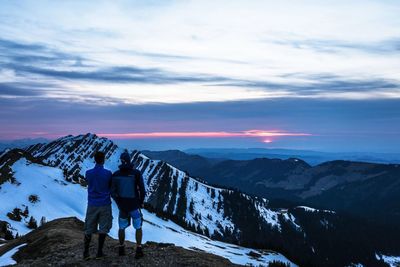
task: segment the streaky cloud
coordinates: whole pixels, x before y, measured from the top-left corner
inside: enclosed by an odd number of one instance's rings
[[[228,132],[224,131],[216,132],[189,132],[191,131],[183,132],[152,132],[118,133],[100,133],[97,135],[105,137],[121,139],[132,139],[155,138],[188,138],[192,137],[197,138],[215,138],[238,137],[269,137],[306,136],[310,136],[313,134],[305,133],[298,133],[288,132],[276,130],[244,130],[246,131]]]
[[[342,53],[350,50],[374,54],[400,54],[400,38],[390,38],[388,39],[371,42],[358,42],[341,40],[321,39],[291,39],[269,40],[265,41],[271,43],[280,45],[289,46],[296,49],[309,50],[313,50],[317,52],[326,53]]]

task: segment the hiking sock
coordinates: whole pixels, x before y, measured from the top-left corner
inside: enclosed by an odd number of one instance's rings
[[[91,240],[91,235],[85,234],[84,237],[84,248],[83,257],[85,260],[89,258],[90,257],[89,253],[89,249]]]
[[[98,250],[96,258],[100,258],[104,257],[103,250],[104,243],[107,235],[101,233],[100,235],[99,233],[98,240]]]
[[[141,246],[139,248],[139,245],[136,249],[135,258],[136,259],[142,258],[144,255],[143,250]]]

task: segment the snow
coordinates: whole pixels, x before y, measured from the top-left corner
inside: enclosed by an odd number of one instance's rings
[[[190,232],[170,221],[165,221],[150,213],[145,210],[143,212],[145,221],[143,227],[144,237],[143,235],[144,242],[149,241],[171,243],[189,249],[195,248],[214,254],[219,255],[228,259],[233,263],[245,265],[246,264],[252,264],[256,266],[260,264],[266,265],[273,260],[277,260],[288,263],[292,266],[296,266],[279,253],[267,252],[259,251],[254,249],[246,248],[218,241],[212,240],[204,236]],[[263,255],[257,260],[246,255],[252,251],[259,253]],[[134,240],[134,230],[127,230],[127,239]],[[113,227],[111,234],[113,236],[117,236],[117,229]]]
[[[192,178],[189,178],[188,184],[186,190],[186,194],[188,201],[189,205],[187,206],[186,215],[187,220],[196,225],[198,225],[203,229],[207,228],[212,235],[215,232],[222,232],[217,227],[217,222],[225,229],[230,229],[231,231],[234,229],[234,225],[231,220],[223,217],[223,211],[218,212],[217,208],[218,204],[218,197],[220,193],[220,189],[213,188],[200,183]],[[194,214],[192,215],[189,210],[189,206],[191,201],[193,201],[193,206]],[[211,190],[215,190],[215,198],[211,198]],[[195,215],[196,213],[201,215],[201,219],[196,220]],[[195,183],[197,183],[199,188],[195,191]],[[206,203],[210,203],[210,205],[203,205],[203,200],[205,204]],[[214,208],[212,205],[213,201],[215,201]],[[207,218],[209,214],[211,217],[211,219]],[[207,193],[209,189],[210,193]],[[222,195],[221,200],[222,202]]]
[[[296,208],[304,209],[305,211],[310,212],[323,212],[335,214],[336,213],[335,211],[327,210],[322,210],[309,207],[305,206],[297,206]]]
[[[0,193],[1,202],[0,211],[0,220],[9,222],[12,226],[19,234],[24,234],[30,231],[26,225],[31,215],[39,222],[43,215],[47,221],[62,217],[79,216],[85,212],[86,196],[82,193],[83,189],[80,185],[67,183],[64,185],[65,182],[63,174],[60,169],[34,164],[30,164],[25,158],[21,158],[12,165],[14,176],[21,185],[12,184],[8,182],[3,184]],[[16,208],[20,208],[23,212],[26,205],[29,210],[29,216],[20,222],[16,222],[9,219],[6,214]],[[29,195],[35,195],[39,196],[39,202],[33,204],[28,201]]]
[[[84,221],[87,202],[87,193],[84,187],[71,183],[66,183],[61,169],[31,163],[23,157],[11,166],[14,172],[14,176],[21,185],[17,185],[5,182],[0,190],[0,220],[7,221],[12,225],[14,233],[25,234],[31,230],[25,226],[31,215],[39,222],[43,215],[48,221],[58,218],[74,216]],[[149,241],[171,243],[189,249],[198,249],[227,258],[234,263],[240,264],[267,265],[269,261],[277,260],[288,263],[292,266],[296,266],[279,253],[261,251],[212,240],[204,236],[190,232],[170,221],[166,221],[143,209],[144,220],[143,229],[143,242]],[[207,198],[207,201],[211,201],[211,197],[207,190],[207,186],[199,182],[198,193],[193,190],[187,191],[188,197],[193,199],[196,203],[196,209],[202,213],[202,225],[211,228],[215,224],[207,219],[207,213],[212,213],[213,220],[220,219],[226,226],[230,226],[230,220],[223,220],[218,212],[200,205],[202,199]],[[29,209],[29,216],[20,222],[16,222],[9,219],[6,214],[18,206],[23,211],[26,205]],[[109,235],[116,239],[118,235],[118,209],[113,202],[113,227]],[[38,195],[40,201],[34,204],[28,201],[28,197],[33,194]],[[127,240],[134,241],[134,231],[131,227],[127,232]],[[262,255],[258,260],[247,255],[251,251],[255,251]],[[194,186],[194,179],[190,179],[187,187]],[[183,172],[177,170],[181,180]],[[216,197],[220,193],[216,189]],[[84,168],[90,168],[89,163]],[[118,162],[114,157],[113,161]],[[112,167],[116,168],[115,163]]]
[[[273,211],[269,209],[266,208],[260,204],[256,203],[256,207],[260,214],[264,219],[265,221],[274,227],[275,227],[280,231],[281,231],[281,227],[278,218],[278,214],[279,216],[280,212]]]
[[[296,208],[298,208],[305,209],[303,210],[310,212],[314,212],[318,210],[310,207],[304,206],[299,206]]]
[[[400,266],[400,256],[380,255],[376,254],[375,253],[376,259],[381,260],[382,260],[389,265],[391,266],[389,267],[396,267]]]
[[[290,213],[283,213],[283,216],[286,221],[289,221],[295,226],[296,230],[301,231],[301,229],[300,224],[299,226],[296,222],[296,218]]]
[[[20,248],[26,245],[26,243],[15,247],[7,252],[1,256],[0,257],[0,266],[4,266],[13,265],[17,263],[12,257],[18,252]]]

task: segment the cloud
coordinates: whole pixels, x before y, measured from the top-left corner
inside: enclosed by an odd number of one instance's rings
[[[154,68],[143,68],[131,66],[127,67],[122,66],[120,67],[100,68],[93,71],[80,70],[82,71],[74,70],[59,70],[44,68],[39,68],[37,67],[9,64],[5,66],[13,69],[16,73],[37,74],[54,78],[103,82],[124,83],[162,84],[196,82],[217,82],[226,81],[227,79],[222,77],[194,74],[190,74],[180,75]]]
[[[50,138],[68,134],[93,133],[103,133],[202,132],[223,132],[234,133],[241,132],[245,129],[278,129],[282,132],[295,133],[311,133],[312,136],[273,137],[273,145],[282,146],[290,141],[290,145],[302,145],[308,149],[319,149],[372,150],[392,150],[400,145],[398,137],[400,130],[400,100],[390,99],[357,101],[350,100],[310,99],[291,98],[275,100],[271,99],[263,100],[197,103],[129,105],[125,104],[102,106],[92,103],[61,102],[56,99],[29,97],[22,97],[17,99],[0,98],[0,125],[8,125],[0,130],[1,139],[11,139],[29,137],[35,132],[48,132],[44,136]],[[164,139],[166,137],[149,139],[144,148],[151,148],[155,139],[160,144],[169,145],[169,150],[185,142],[187,147],[210,146],[224,143],[226,138],[197,138],[193,137]],[[263,140],[267,137],[230,137],[231,142],[225,144],[231,147],[235,146],[256,147],[261,143],[252,143],[250,139]],[[220,141],[210,142],[215,139]]]
[[[368,42],[352,41],[341,40],[319,39],[291,39],[271,40],[267,40],[267,41],[275,44],[288,46],[292,47],[296,49],[313,50],[317,52],[328,53],[340,53],[351,52],[351,50],[365,53],[370,54],[381,54],[385,55],[392,54],[400,54],[400,38],[390,38],[384,40]]]
[[[312,136],[308,133],[298,133],[279,131],[275,130],[271,131],[265,130],[245,130],[247,131],[228,132],[224,131],[216,132],[192,132],[188,131],[184,132],[145,132],[123,133],[101,133],[97,134],[104,137],[120,139],[134,139],[157,138],[218,138],[241,137],[249,137],[253,138],[266,137],[279,137],[302,136]]]
[[[332,75],[322,74],[314,74],[310,75],[304,74],[286,74],[285,77],[301,77],[304,81],[296,84],[291,82],[287,83],[279,82],[281,83],[264,81],[238,81],[225,84],[226,85],[249,87],[262,88],[270,90],[283,90],[287,92],[292,96],[305,97],[319,97],[324,98],[324,96],[331,98],[341,98],[340,93],[353,93],[361,99],[368,98],[379,98],[380,93],[384,99],[384,92],[393,93],[393,98],[400,98],[400,83],[394,80],[376,79],[349,79]]]
[[[45,90],[48,88],[48,84],[40,84],[42,83],[34,84],[30,84],[32,83],[27,84],[16,82],[7,82],[5,83],[0,83],[0,98],[3,97],[28,97],[39,96],[43,94],[43,93],[44,92],[40,90]]]
[[[378,98],[400,98],[400,86],[398,81],[378,78],[351,79],[328,73],[288,73],[280,75],[280,80],[256,80],[244,79],[233,76],[221,76],[186,72],[178,73],[156,67],[149,68],[134,66],[104,66],[82,56],[78,54],[70,54],[53,49],[41,44],[29,44],[0,39],[0,66],[14,74],[15,82],[2,84],[2,94],[11,96],[32,95],[53,98],[64,99],[68,101],[89,102],[97,101],[100,105],[122,103],[179,102],[228,101],[245,99],[294,97],[323,98],[359,99]],[[146,92],[137,90],[133,85],[146,85]],[[114,88],[109,94],[107,88]],[[43,82],[37,82],[38,76]],[[13,87],[16,93],[11,93]]]
[[[44,76],[56,79],[69,79],[104,82],[162,84],[195,82],[198,83],[219,82],[229,80],[228,78],[218,76],[197,74],[193,73],[179,74],[171,72],[158,68],[146,68],[134,66],[118,66],[108,67],[96,66],[87,64],[90,60],[79,55],[68,54],[37,44],[27,44],[8,40],[0,39],[0,65],[4,68],[12,70],[16,73],[24,76],[31,74]],[[175,55],[168,55],[148,53],[141,53],[141,54],[152,57],[185,58]]]

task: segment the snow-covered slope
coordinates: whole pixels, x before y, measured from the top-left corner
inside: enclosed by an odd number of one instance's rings
[[[4,254],[0,257],[0,266],[7,266],[16,264],[17,262],[12,258],[14,254],[16,254],[20,248],[24,247],[27,244],[22,244],[10,250]]]
[[[31,216],[39,222],[43,216],[47,220],[64,217],[75,216],[82,220],[85,214],[87,194],[85,188],[78,184],[70,183],[65,180],[64,173],[61,169],[31,162],[22,155],[10,167],[14,181],[6,181],[1,185],[0,194],[0,220],[9,222],[13,226],[13,231],[21,234],[25,234],[31,230],[26,226]],[[251,249],[246,248],[213,240],[207,237],[188,231],[169,220],[164,220],[145,210],[144,213],[145,222],[143,227],[144,231],[144,241],[151,241],[172,243],[190,249],[198,249],[210,252],[227,258],[235,263],[242,264],[266,264],[270,261],[277,260],[293,264],[280,254],[269,251],[269,252]],[[29,213],[19,222],[11,220],[6,214],[15,208],[20,208],[23,212],[27,207]],[[114,222],[111,234],[115,238],[117,235],[117,209],[114,205],[113,209],[114,215]],[[251,251],[261,254],[259,258],[248,256]],[[128,231],[127,239],[134,240],[133,231]],[[205,197],[207,191],[201,192],[200,189],[198,197]],[[32,202],[30,196],[37,196],[37,201]]]
[[[51,166],[57,167],[63,170],[67,179],[79,182],[81,177],[83,178],[85,171],[93,166],[93,156],[96,151],[102,151],[106,153],[107,160],[106,165],[107,169],[115,170],[118,168],[119,156],[123,150],[113,143],[112,141],[105,138],[100,138],[93,134],[85,134],[87,135],[71,136],[71,135],[63,137],[52,142],[33,145],[27,148],[27,152],[31,153],[33,157],[42,159],[43,162]]]
[[[235,192],[226,189],[210,186],[189,176],[184,172],[164,162],[150,159],[137,151],[132,151],[132,158],[143,175],[147,189],[146,201],[156,212],[163,213],[168,217],[172,217],[180,224],[188,228],[209,236],[223,236],[230,235],[232,239],[240,242],[239,237],[242,231],[232,217],[233,207],[227,200],[229,198],[249,206],[258,215],[251,219],[265,223],[268,227],[279,231],[281,227],[281,221],[288,222],[282,218],[283,212],[270,210],[267,206],[267,200],[242,194],[232,196]],[[124,149],[120,148],[111,141],[105,138],[100,138],[91,134],[76,136],[67,136],[47,144],[33,146],[27,149],[36,158],[42,159],[45,163],[62,169],[68,180],[79,182],[83,178],[85,171],[93,166],[93,156],[96,150],[105,151],[107,160],[105,167],[115,172],[119,163],[119,156]]]

